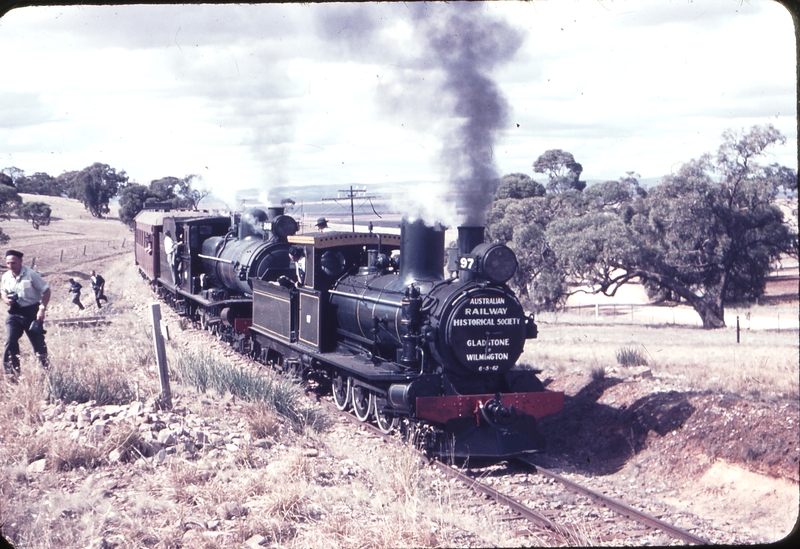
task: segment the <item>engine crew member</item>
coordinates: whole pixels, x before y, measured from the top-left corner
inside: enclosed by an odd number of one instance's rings
[[[164,250],[166,254],[171,273],[172,273],[173,283],[178,284],[178,279],[176,260],[178,246],[177,242],[172,237],[170,229],[164,232]]]
[[[316,223],[316,227],[317,227],[319,232],[325,233],[327,232],[331,232],[331,230],[328,226],[328,223],[325,217],[319,217]]]
[[[290,246],[288,254],[291,261],[294,262],[295,266],[297,282],[296,283],[298,287],[304,285],[306,266],[306,259],[303,247],[299,246]]]
[[[6,340],[3,359],[5,373],[10,374],[14,381],[20,373],[19,350],[19,340],[23,333],[27,334],[41,366],[46,370],[49,366],[47,348],[44,335],[43,323],[51,294],[51,290],[48,284],[39,273],[22,265],[23,252],[9,249],[6,253],[6,264],[8,268],[0,280],[0,294],[8,307],[8,315],[6,319]]]

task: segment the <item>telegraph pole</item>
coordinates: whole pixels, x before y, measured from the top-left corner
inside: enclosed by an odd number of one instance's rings
[[[349,200],[351,217],[351,228],[352,232],[355,232],[354,212],[354,201],[356,198],[363,199],[367,199],[378,198],[374,196],[366,196],[366,189],[355,189],[351,184],[349,190],[338,190],[339,196],[335,198],[323,198],[322,201],[334,201],[339,202],[339,200],[345,199]]]

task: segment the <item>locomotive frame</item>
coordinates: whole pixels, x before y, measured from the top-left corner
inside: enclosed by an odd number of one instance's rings
[[[194,211],[144,211],[137,215],[135,256],[141,272],[161,298],[181,314],[257,362],[312,380],[331,392],[337,409],[350,410],[361,421],[373,420],[384,433],[399,428],[432,456],[456,460],[495,461],[543,450],[545,441],[536,428],[536,419],[563,410],[563,393],[546,391],[533,370],[515,366],[526,339],[536,338],[537,327],[505,283],[517,268],[513,251],[503,245],[483,243],[483,227],[459,227],[458,271],[449,278],[444,277],[444,228],[403,221],[400,235],[356,232],[296,234],[297,224],[279,208],[249,210],[235,218]],[[177,239],[183,234],[178,280],[173,281],[162,238],[168,228]],[[305,279],[298,282],[297,267],[289,258],[289,247],[302,248],[305,259]]]

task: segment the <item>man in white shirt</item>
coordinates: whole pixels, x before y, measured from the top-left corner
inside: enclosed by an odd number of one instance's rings
[[[173,283],[177,283],[178,282],[176,266],[176,255],[178,246],[177,242],[173,239],[170,231],[166,230],[164,234],[164,250],[167,256],[167,261],[172,275]]]
[[[8,268],[0,280],[0,294],[9,308],[6,320],[6,340],[3,359],[5,373],[10,374],[14,381],[20,372],[19,352],[19,340],[24,332],[28,337],[43,369],[49,368],[47,348],[44,336],[43,322],[51,295],[50,287],[39,273],[22,265],[23,252],[9,249],[6,253],[6,264]]]

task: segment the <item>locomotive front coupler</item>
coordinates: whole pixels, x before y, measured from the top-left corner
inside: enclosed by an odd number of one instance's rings
[[[501,400],[502,396],[499,392],[496,395],[485,403],[478,402],[478,411],[486,423],[496,428],[502,428],[499,426],[508,425],[513,422],[516,416],[516,410],[512,404],[508,409],[503,405]],[[478,425],[480,425],[480,417],[476,417]]]

